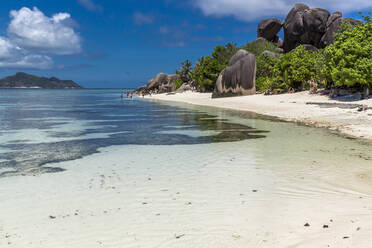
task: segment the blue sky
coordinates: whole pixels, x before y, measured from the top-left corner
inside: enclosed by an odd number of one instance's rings
[[[0,7],[0,77],[11,75],[19,70],[41,76],[56,76],[62,79],[71,79],[88,88],[113,88],[136,87],[144,83],[160,72],[173,73],[185,58],[193,61],[202,56],[209,55],[216,45],[232,42],[239,44],[243,44],[256,38],[256,28],[259,20],[269,16],[284,19],[287,12],[296,1],[288,0],[189,0],[180,1],[170,0],[149,1],[143,0],[71,0],[57,1],[35,0],[31,1],[3,0]],[[330,10],[342,10],[345,16],[359,18],[357,10],[367,11],[371,9],[370,1],[359,0],[353,1],[326,1],[314,0],[305,2],[311,7],[321,7]]]

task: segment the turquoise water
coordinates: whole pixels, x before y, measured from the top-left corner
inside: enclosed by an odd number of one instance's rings
[[[253,128],[246,125],[233,123],[209,114],[205,111],[191,110],[186,108],[164,105],[136,98],[132,100],[127,98],[120,100],[121,90],[20,90],[0,90],[0,177],[6,176],[52,172],[58,172],[64,170],[57,167],[48,167],[49,163],[73,160],[98,152],[99,148],[115,145],[174,145],[187,144],[192,145],[219,142],[228,142],[248,139],[265,138],[267,131]]]
[[[185,247],[326,247],[331,243],[335,247],[347,247],[347,241],[360,242],[356,247],[368,247],[371,232],[372,160],[371,145],[358,140],[341,137],[324,129],[306,127],[251,113],[165,102],[137,99],[120,101],[120,90],[0,90],[0,220],[0,246],[19,247]],[[311,224],[309,228],[303,226],[307,222]],[[321,228],[328,223],[329,229]]]
[[[50,163],[73,160],[96,153],[101,148],[117,145],[145,145],[149,146],[170,145],[191,145],[197,149],[200,144],[240,142],[246,140],[260,150],[268,161],[275,160],[274,164],[286,157],[287,161],[302,162],[312,161],[314,157],[335,161],[339,159],[343,162],[348,161],[345,157],[371,162],[370,145],[337,136],[325,130],[300,126],[251,113],[185,105],[172,103],[167,104],[135,98],[131,100],[126,98],[120,99],[121,90],[17,90],[0,90],[0,177],[57,172],[65,170],[57,167],[48,167]]]

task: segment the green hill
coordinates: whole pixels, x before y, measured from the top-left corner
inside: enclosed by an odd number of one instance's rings
[[[14,75],[6,77],[0,80],[0,88],[33,88],[56,89],[65,89],[69,88],[74,89],[84,88],[71,80],[61,80],[55,77],[48,78],[35,76],[21,72],[19,72]]]

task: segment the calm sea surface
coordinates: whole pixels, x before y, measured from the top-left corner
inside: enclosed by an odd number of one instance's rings
[[[136,98],[132,100],[125,98],[121,100],[121,90],[25,90],[0,90],[0,177],[18,175],[58,172],[63,169],[55,167],[48,167],[48,163],[78,159],[97,152],[97,149],[114,145],[167,145],[188,144],[192,145],[219,142],[225,142],[249,139],[264,138],[266,131],[254,129],[250,126],[228,122],[206,112],[161,104]]]
[[[177,104],[167,104],[135,98],[131,100],[126,98],[120,100],[121,90],[20,90],[0,90],[0,177],[59,172],[65,170],[55,166],[49,168],[48,164],[57,162],[75,160],[99,152],[99,148],[117,145],[145,145],[149,147],[164,145],[189,145],[199,149],[199,145],[214,143],[226,143],[226,147],[233,142],[242,142],[242,146],[254,146],[258,154],[272,165],[272,161],[286,161],[295,160],[294,164],[320,159],[332,161],[345,161],[344,157],[360,159],[364,162],[371,162],[370,151],[371,146],[336,136],[324,130],[305,127],[267,119],[252,114]],[[167,149],[165,153],[178,152]]]

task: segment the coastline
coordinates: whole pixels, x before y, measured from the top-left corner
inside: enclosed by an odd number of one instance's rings
[[[368,141],[372,141],[372,99],[356,101],[343,101],[330,99],[326,96],[311,94],[307,91],[297,93],[266,96],[262,94],[258,94],[249,96],[242,96],[212,99],[210,93],[206,93],[188,92],[172,94],[160,94],[144,97],[149,100],[178,102],[196,105],[252,112],[263,115],[275,117],[285,121],[316,127],[325,128],[344,136],[356,138]],[[368,107],[368,109],[360,112],[351,105],[362,105]]]

